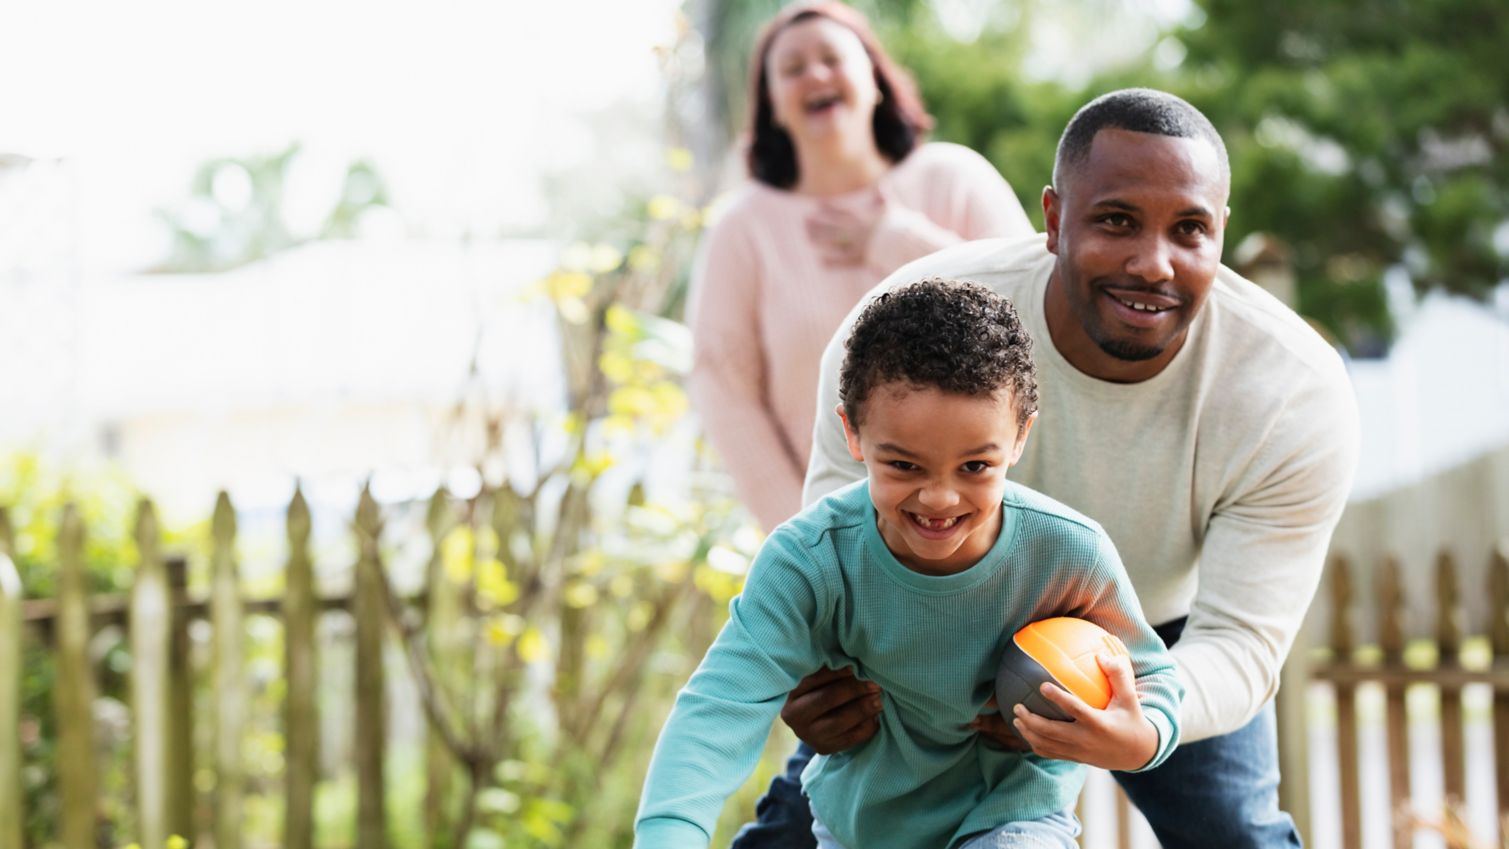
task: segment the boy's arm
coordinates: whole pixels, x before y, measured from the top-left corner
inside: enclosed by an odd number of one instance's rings
[[[823,657],[813,634],[826,618],[830,594],[801,555],[794,533],[780,530],[767,540],[750,570],[743,593],[731,602],[729,619],[698,668],[678,696],[655,747],[636,820],[636,846],[645,849],[706,849],[724,802],[753,771],[774,718],[800,675],[822,664]]]
[[[1076,721],[1071,723],[1039,717],[1020,706],[1010,721],[1037,754],[1120,771],[1141,771],[1157,767],[1171,754],[1179,739],[1181,702],[1184,690],[1170,653],[1142,615],[1140,604],[1113,545],[1102,531],[1100,538],[1099,586],[1086,587],[1071,614],[1094,622],[1121,639],[1131,655],[1130,664],[1124,658],[1109,658],[1101,663],[1112,688],[1112,700],[1104,711],[1092,707],[1053,683],[1043,685],[1043,695]]]

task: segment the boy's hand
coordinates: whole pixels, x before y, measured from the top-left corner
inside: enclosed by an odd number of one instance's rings
[[[1135,770],[1147,764],[1157,752],[1160,732],[1143,714],[1136,693],[1129,658],[1101,656],[1096,659],[1109,679],[1113,698],[1104,710],[1095,709],[1074,695],[1052,683],[1044,683],[1042,694],[1075,721],[1068,722],[1049,719],[1033,714],[1021,705],[1016,705],[1013,725],[1036,754],[1044,757],[1076,761],[1110,770]]]
[[[869,740],[878,730],[878,715],[881,709],[880,687],[876,683],[857,680],[851,668],[832,669],[826,667],[801,680],[788,696],[780,714],[782,719],[800,739],[820,754],[831,754],[851,748]]]

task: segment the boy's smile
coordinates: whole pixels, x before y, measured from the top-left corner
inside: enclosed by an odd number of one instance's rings
[[[1018,460],[1033,419],[1019,429],[1016,408],[1008,391],[976,396],[890,383],[877,387],[863,404],[863,419],[857,432],[845,416],[844,424],[851,454],[866,465],[879,530],[890,551],[907,567],[924,574],[952,574],[969,568],[988,552],[997,537],[1007,469]]]

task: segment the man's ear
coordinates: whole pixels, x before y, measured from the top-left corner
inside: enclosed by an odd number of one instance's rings
[[[1009,462],[1008,467],[1014,466],[1018,463],[1023,452],[1029,434],[1038,416],[1038,412],[1034,411],[1020,428]]]
[[[860,462],[864,460],[860,446],[857,428],[853,427],[844,409],[844,405],[841,403],[835,406],[835,411],[840,419],[843,427],[848,448],[850,455],[855,461]]]
[[[1061,198],[1054,188],[1050,185],[1044,187],[1042,195],[1042,205],[1044,213],[1044,227],[1047,249],[1050,253],[1057,254],[1061,219],[1062,205]]]

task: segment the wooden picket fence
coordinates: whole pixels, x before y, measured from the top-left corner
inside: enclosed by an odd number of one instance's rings
[[[1395,849],[1413,846],[1412,820],[1424,811],[1412,795],[1406,692],[1417,685],[1438,691],[1443,784],[1448,807],[1459,808],[1465,803],[1467,775],[1463,725],[1463,688],[1474,684],[1491,686],[1496,805],[1500,846],[1509,832],[1509,544],[1508,540],[1493,554],[1484,591],[1493,611],[1486,637],[1491,656],[1475,663],[1464,656],[1465,634],[1460,569],[1452,553],[1442,552],[1434,564],[1435,604],[1433,661],[1423,664],[1406,661],[1406,597],[1399,559],[1388,557],[1376,569],[1377,652],[1364,652],[1354,622],[1358,600],[1354,588],[1357,566],[1344,557],[1333,558],[1328,569],[1329,633],[1327,643],[1329,659],[1311,669],[1312,678],[1330,683],[1335,692],[1343,849],[1361,849],[1363,824],[1357,695],[1360,686],[1381,686],[1385,696],[1388,773]]]
[[[189,624],[204,619],[212,632],[210,718],[215,787],[209,831],[217,849],[240,849],[247,772],[239,747],[248,711],[242,636],[247,615],[272,615],[284,621],[284,847],[312,849],[314,789],[317,775],[316,621],[327,610],[348,610],[355,624],[354,754],[358,801],[353,846],[378,849],[386,844],[384,787],[385,725],[383,640],[393,614],[377,543],[383,523],[377,503],[363,491],[353,525],[357,546],[355,581],[349,594],[321,597],[314,589],[308,505],[296,492],[287,512],[286,592],[277,599],[243,599],[238,576],[235,511],[222,493],[214,510],[208,598],[188,597],[186,560],[163,555],[155,509],[144,499],[136,515],[135,536],[140,561],[129,597],[91,598],[86,589],[82,554],[86,530],[72,507],[64,511],[59,529],[56,597],[24,600],[17,571],[5,554],[14,550],[11,528],[0,507],[0,849],[22,849],[19,737],[22,639],[46,641],[56,665],[53,705],[57,718],[58,842],[68,849],[95,847],[97,783],[93,716],[94,676],[87,648],[94,630],[110,624],[127,627],[132,666],[129,693],[136,740],[133,767],[140,845],[161,847],[170,835],[194,836],[195,730]],[[1491,686],[1499,841],[1509,834],[1509,540],[1502,542],[1487,568],[1460,569],[1456,555],[1444,552],[1435,560],[1431,663],[1418,662],[1421,629],[1405,628],[1407,617],[1424,609],[1397,556],[1375,561],[1334,554],[1315,610],[1326,634],[1325,645],[1298,652],[1319,661],[1291,670],[1285,689],[1293,695],[1313,679],[1335,689],[1343,849],[1361,849],[1363,817],[1356,704],[1359,688],[1381,687],[1385,695],[1389,791],[1400,824],[1393,830],[1395,849],[1411,846],[1413,831],[1403,814],[1420,808],[1412,802],[1405,692],[1416,686],[1438,690],[1442,768],[1448,801],[1466,798],[1462,690],[1473,685]],[[1294,719],[1303,724],[1302,699],[1280,707],[1280,726],[1288,726],[1285,805],[1304,825],[1306,757],[1302,738],[1295,746]],[[1132,812],[1118,790],[1114,804],[1085,826],[1122,849],[1133,846]],[[1463,572],[1486,582],[1467,586],[1475,607],[1489,610],[1486,633],[1470,638],[1463,613]],[[423,611],[440,595],[426,589],[403,603]],[[433,795],[444,783],[432,780],[427,809],[439,809]],[[440,550],[439,527],[431,521],[433,551]],[[1372,588],[1372,602],[1359,598],[1359,585]],[[1473,643],[1492,652],[1462,650]]]
[[[97,799],[93,706],[95,684],[87,647],[94,630],[111,624],[127,626],[131,659],[130,706],[134,730],[133,780],[140,846],[161,847],[172,834],[194,838],[194,713],[189,627],[192,620],[209,620],[213,632],[211,707],[215,785],[211,828],[216,849],[240,849],[247,769],[240,752],[249,699],[244,672],[243,622],[248,613],[281,617],[284,629],[284,848],[312,849],[313,805],[317,773],[316,622],[321,612],[348,609],[355,623],[355,745],[358,803],[354,845],[379,849],[385,844],[384,807],[385,704],[382,648],[388,613],[378,546],[382,517],[369,491],[363,491],[356,513],[357,562],[352,593],[333,597],[316,596],[309,545],[312,520],[304,496],[296,491],[287,513],[286,591],[279,599],[243,600],[235,552],[236,516],[229,499],[221,493],[212,518],[211,589],[207,600],[187,597],[187,561],[163,555],[155,509],[149,500],[140,502],[134,528],[139,560],[129,597],[89,597],[82,556],[86,531],[75,508],[66,507],[59,526],[56,598],[22,600],[22,586],[8,552],[14,551],[13,531],[0,507],[0,849],[22,849],[19,732],[22,639],[35,637],[49,642],[56,669],[53,705],[57,720],[58,842],[68,849],[96,847]],[[425,593],[410,602],[424,604]]]

